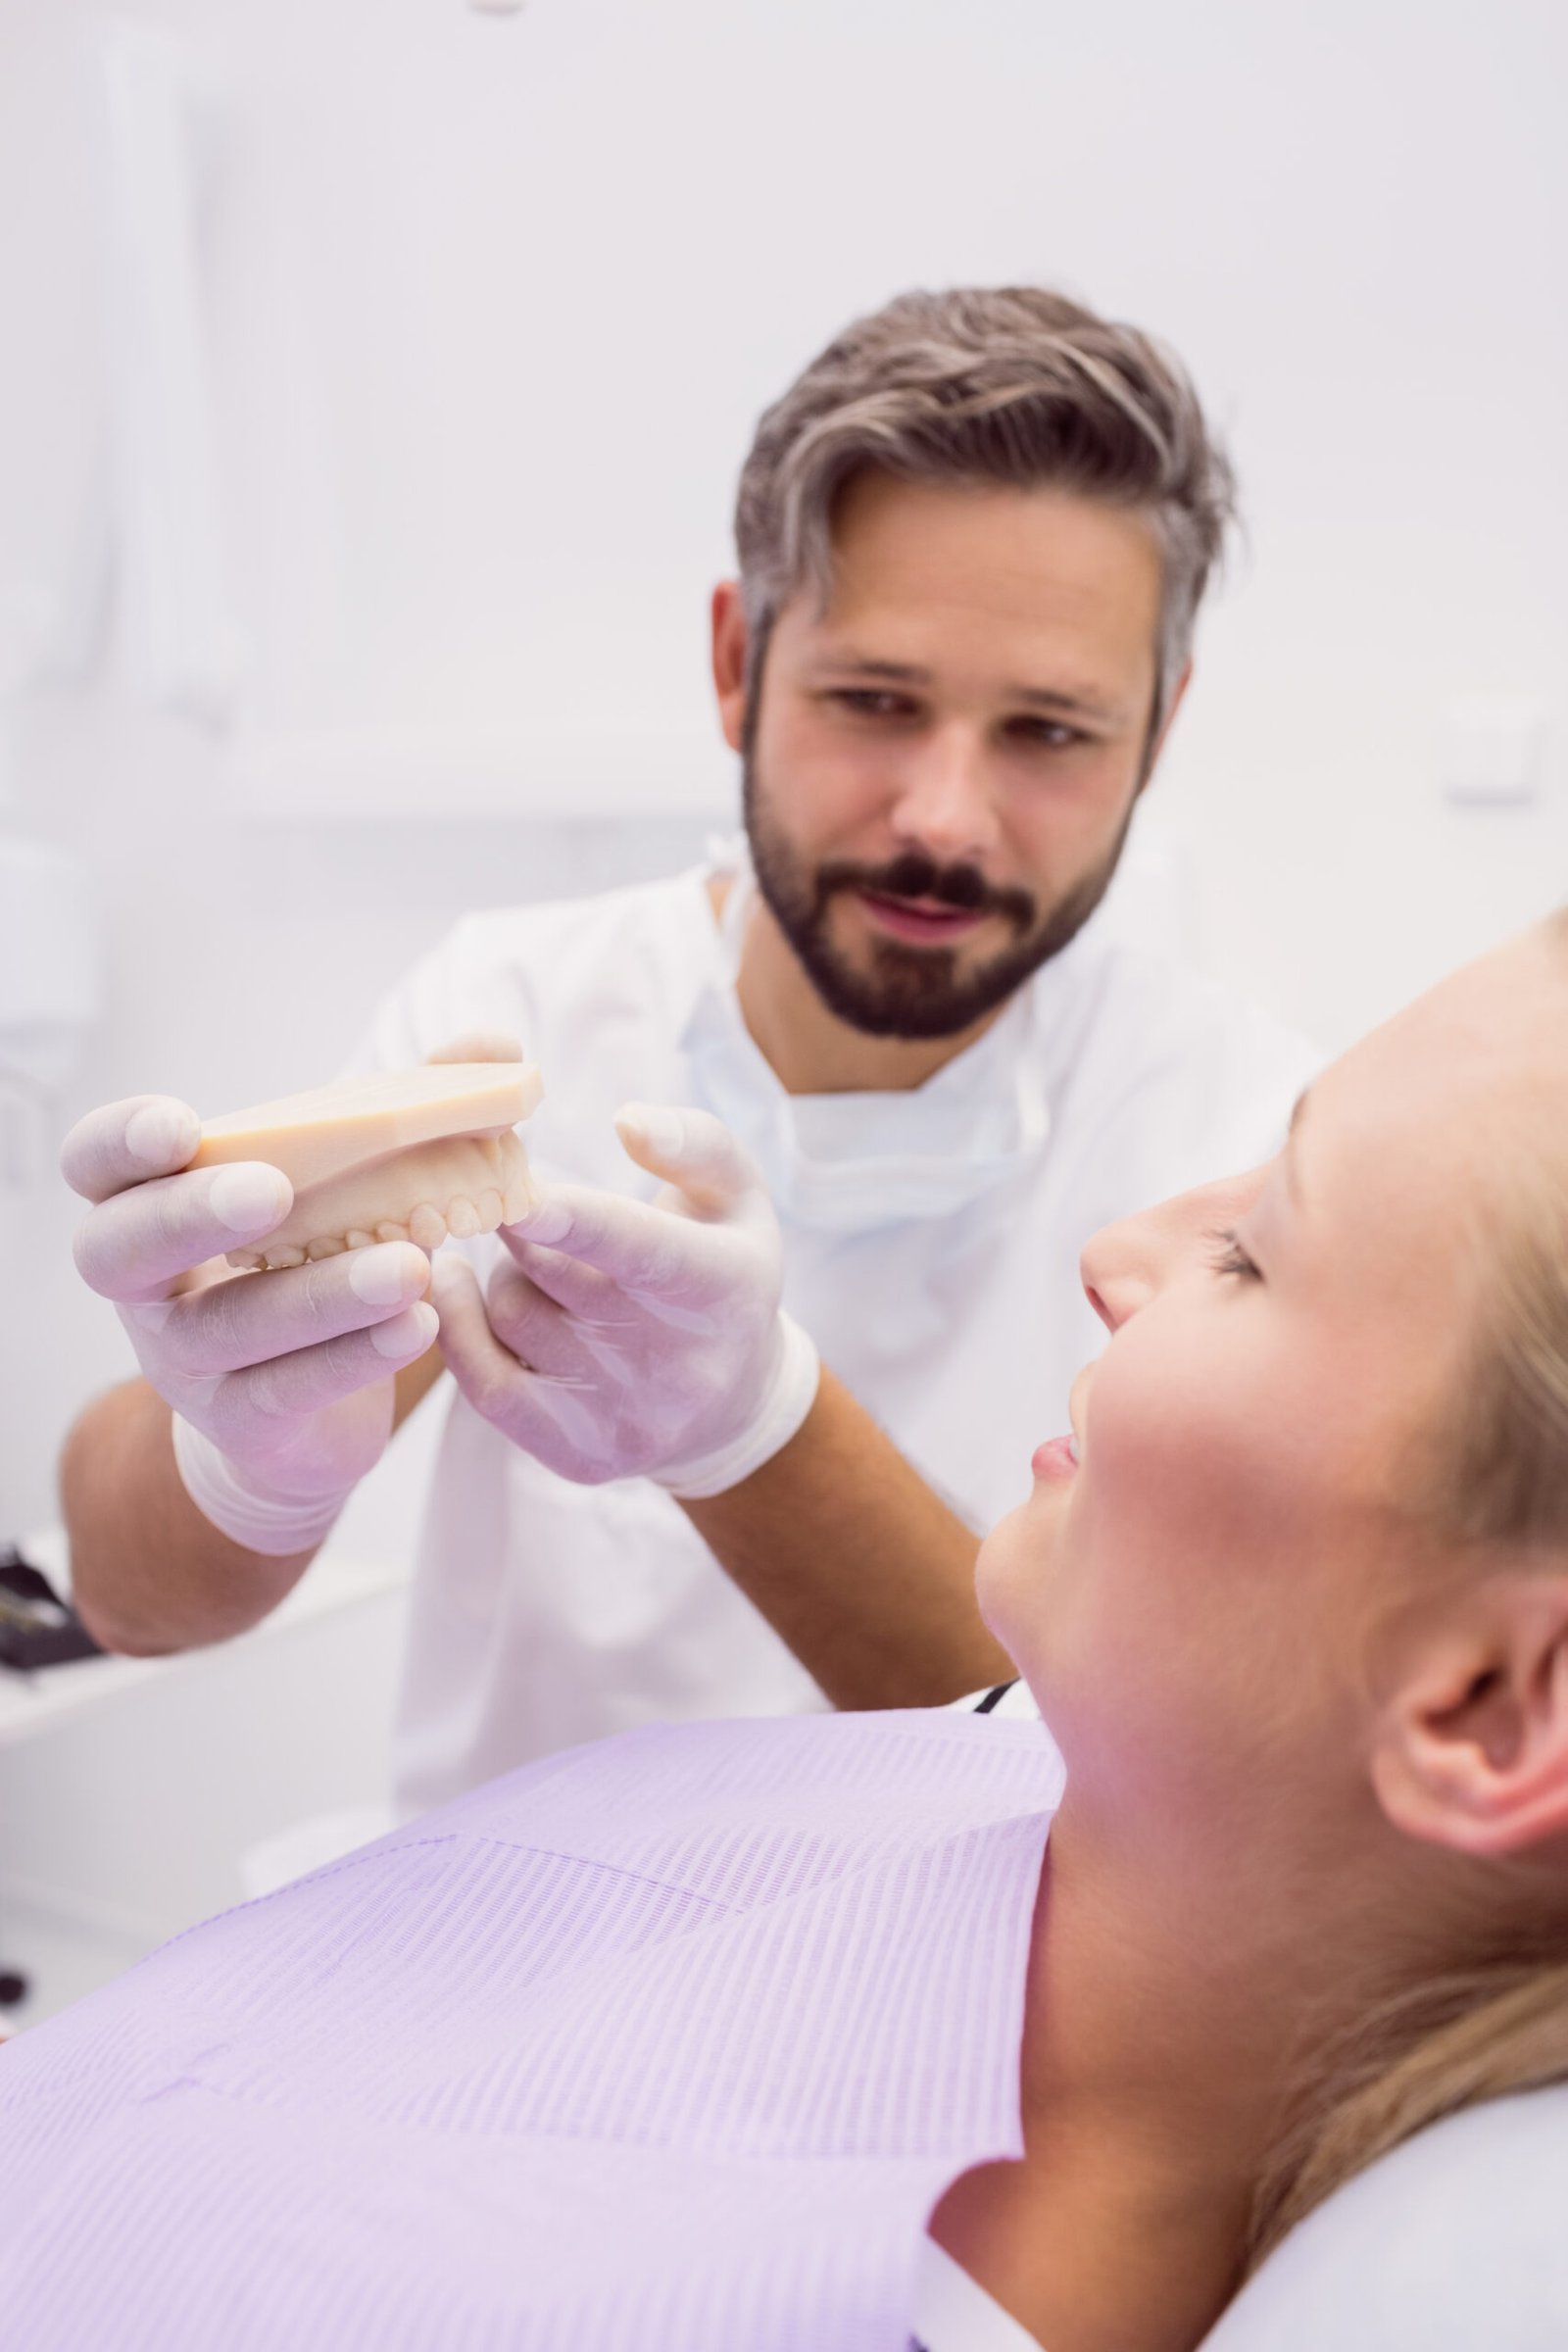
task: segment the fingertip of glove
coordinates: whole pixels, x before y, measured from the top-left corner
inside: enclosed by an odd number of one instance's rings
[[[435,1309],[426,1301],[420,1299],[385,1322],[372,1328],[368,1335],[372,1347],[378,1354],[390,1360],[408,1359],[423,1352],[436,1338],[439,1328],[439,1318]]]
[[[432,1279],[432,1263],[410,1242],[390,1242],[348,1253],[347,1277],[351,1290],[364,1304],[385,1306],[409,1302],[428,1288]]]
[[[508,1227],[507,1231],[527,1244],[550,1247],[565,1239],[572,1229],[573,1220],[570,1209],[561,1200],[542,1196],[524,1215]]]
[[[262,1161],[245,1161],[220,1167],[213,1178],[207,1200],[213,1213],[225,1228],[237,1236],[254,1237],[271,1230],[287,1215],[293,1200],[293,1190],[285,1173]]]
[[[635,1153],[644,1148],[664,1161],[681,1158],[687,1144],[686,1125],[679,1112],[666,1105],[639,1102],[624,1104],[614,1117],[615,1130],[623,1145]]]
[[[189,1106],[172,1098],[159,1098],[145,1103],[129,1116],[124,1129],[124,1147],[130,1158],[146,1167],[149,1172],[172,1172],[182,1168],[198,1149],[201,1138],[200,1120]]]

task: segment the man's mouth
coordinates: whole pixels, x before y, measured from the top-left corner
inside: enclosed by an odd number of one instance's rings
[[[875,926],[906,944],[952,945],[971,936],[987,919],[985,910],[956,906],[946,901],[928,897],[902,897],[860,886],[855,893]]]

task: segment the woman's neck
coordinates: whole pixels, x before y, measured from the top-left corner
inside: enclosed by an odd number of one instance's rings
[[[1348,2024],[1374,1995],[1348,1906],[1338,1935],[1333,1890],[1314,1883],[1310,1906],[1237,1867],[1200,1902],[1189,1878],[1164,1885],[1144,1851],[1125,1885],[1094,1855],[1080,1855],[1069,1806],[1054,1827],[1035,1920],[1020,2064],[1024,2161],[984,2166],[957,2180],[939,2203],[931,2227],[940,2244],[1053,2352],[1192,2352],[1236,2289],[1247,2247],[1254,2190],[1301,2089],[1309,2047]]]

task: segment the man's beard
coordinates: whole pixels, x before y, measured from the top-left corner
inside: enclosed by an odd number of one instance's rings
[[[798,858],[759,790],[755,751],[748,747],[743,769],[745,820],[759,890],[827,1009],[856,1029],[870,1036],[928,1041],[962,1034],[1006,1001],[1036,970],[1067,946],[1102,901],[1115,869],[1131,819],[1131,808],[1103,862],[1041,916],[1034,896],[1023,889],[994,887],[970,864],[941,866],[922,852],[908,851],[881,866],[831,858],[810,871]],[[829,910],[835,895],[860,888],[895,898],[922,898],[960,909],[1001,915],[1012,929],[1013,943],[966,973],[959,970],[956,949],[873,939],[869,968],[859,968],[839,952],[828,933]]]

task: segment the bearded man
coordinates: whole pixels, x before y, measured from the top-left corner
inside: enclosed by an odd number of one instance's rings
[[[443,1276],[438,1353],[417,1251],[405,1243],[263,1277],[266,1302],[240,1318],[178,1278],[236,1238],[209,1208],[212,1175],[183,1175],[172,1108],[135,1104],[79,1158],[78,1181],[120,1220],[83,1268],[122,1307],[149,1376],[90,1407],[68,1446],[65,1481],[78,1608],[109,1646],[166,1650],[242,1631],[297,1582],[356,1481],[450,1363],[448,1415],[416,1579],[399,1747],[400,1805],[422,1808],[543,1752],[651,1720],[931,1701],[996,1679],[1004,1663],[973,1612],[974,1541],[1021,1494],[1038,1431],[1064,1425],[1068,1383],[1101,1335],[1076,1274],[1083,1238],[1140,1207],[1269,1155],[1314,1056],[1255,1011],[1092,921],[1189,680],[1195,617],[1232,513],[1232,478],[1182,368],[1147,336],[1041,289],[908,294],[834,340],[762,418],[739,483],[736,577],[715,589],[710,623],[718,716],[742,766],[746,839],[699,870],[585,900],[471,915],[390,995],[357,1067],[404,1068],[477,1033],[522,1038],[548,1088],[527,1139],[548,1193],[542,1221],[504,1231]],[[573,1428],[574,1348],[618,1345],[586,1273],[551,1256],[549,1187],[646,1196],[639,1169],[676,1184],[687,1212],[746,1239],[762,1186],[778,1218],[789,1343],[764,1369],[766,1444],[697,1460],[662,1460],[648,1434],[662,1370],[639,1358],[637,1443]],[[789,1544],[789,1588],[701,1532],[703,1504],[792,1436],[816,1396],[817,1350],[912,1467],[953,1564],[948,1592],[901,1589],[896,1556],[849,1595],[831,1542]],[[739,1179],[710,1127],[676,1106],[715,1115],[751,1158]],[[194,1433],[175,1411],[197,1383],[206,1421]]]

